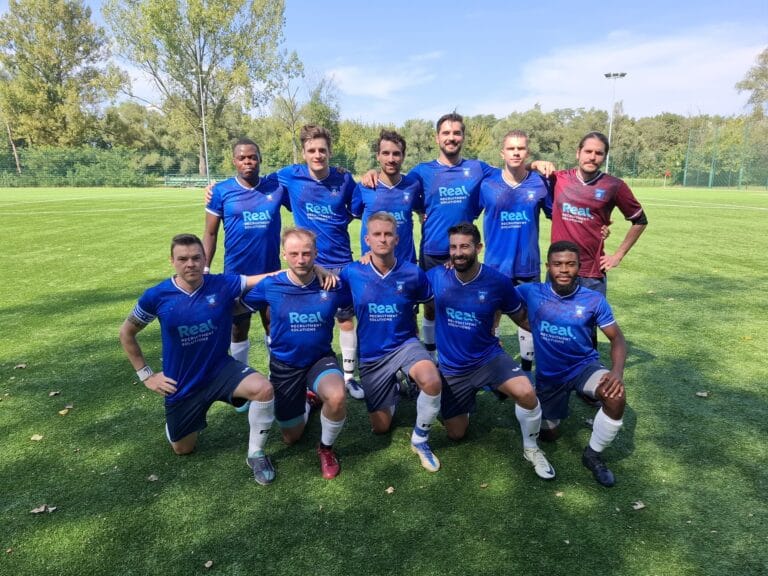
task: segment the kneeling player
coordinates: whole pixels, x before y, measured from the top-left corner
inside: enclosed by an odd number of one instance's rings
[[[625,339],[604,296],[598,292],[580,286],[578,279],[580,263],[578,246],[569,241],[560,241],[551,245],[548,251],[547,266],[550,282],[521,285],[517,289],[526,303],[537,359],[536,369],[537,393],[543,408],[543,424],[542,437],[554,440],[557,436],[557,424],[568,415],[568,402],[571,391],[575,390],[600,401],[602,406],[594,418],[593,429],[589,442],[583,453],[582,461],[601,485],[611,487],[615,482],[614,474],[606,467],[601,458],[602,451],[611,444],[621,427],[626,402],[623,375],[626,353]],[[610,370],[600,363],[598,352],[593,348],[592,333],[598,326],[610,341],[612,366]]]
[[[412,262],[398,260],[393,253],[398,240],[396,219],[390,214],[382,211],[374,213],[368,220],[366,242],[370,249],[370,260],[366,265],[358,262],[349,265],[341,272],[341,279],[348,287],[351,293],[358,322],[357,328],[360,360],[359,371],[373,433],[385,433],[390,429],[398,396],[397,371],[407,374],[421,390],[416,401],[417,414],[416,421],[411,437],[411,449],[419,456],[422,466],[432,473],[440,469],[440,463],[428,444],[429,432],[440,409],[441,381],[437,369],[430,355],[419,341],[413,306],[432,300],[432,293],[424,272]]]
[[[494,324],[498,313],[507,314],[518,324],[526,328],[525,311],[510,278],[477,261],[481,246],[479,229],[472,223],[461,223],[448,229],[451,268],[433,267],[427,274],[435,296],[437,346],[440,351],[440,369],[447,383],[443,388],[441,412],[448,436],[455,440],[463,439],[469,424],[469,414],[475,410],[475,394],[485,387],[515,399],[515,411],[522,433],[524,458],[533,464],[536,474],[543,479],[553,479],[556,473],[538,446],[537,439],[541,423],[541,409],[530,381],[520,368],[504,351],[494,333]]]
[[[166,434],[176,455],[193,452],[200,431],[206,427],[206,413],[216,400],[238,406],[249,400],[248,418],[250,427],[247,461],[259,485],[274,481],[275,471],[264,451],[268,433],[273,421],[273,387],[265,377],[228,355],[229,339],[232,327],[232,302],[264,276],[251,276],[203,274],[205,258],[201,239],[191,234],[180,234],[173,238],[171,246],[171,262],[176,272],[174,276],[145,291],[132,312],[120,328],[120,341],[139,378],[147,388],[165,397]],[[155,374],[148,366],[137,340],[137,334],[156,318],[160,321],[162,340],[163,371]]]
[[[297,442],[302,435],[307,421],[309,408],[306,399],[308,390],[317,395],[322,402],[321,419],[321,438],[317,449],[323,478],[332,479],[340,473],[340,467],[333,445],[343,427],[346,418],[345,389],[344,379],[331,346],[333,336],[334,314],[338,308],[348,306],[350,302],[348,293],[337,288],[324,289],[315,273],[316,242],[314,233],[306,229],[292,228],[284,231],[282,235],[283,255],[290,269],[262,281],[243,298],[245,305],[253,309],[268,304],[271,311],[270,335],[271,339],[270,376],[275,392],[275,413],[284,441],[289,444]]]

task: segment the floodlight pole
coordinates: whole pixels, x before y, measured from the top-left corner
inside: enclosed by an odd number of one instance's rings
[[[609,170],[610,152],[614,114],[616,95],[616,81],[621,78],[623,78],[628,74],[625,72],[611,72],[603,74],[606,79],[612,80],[613,88],[611,107],[609,117],[609,131],[608,135],[609,149],[606,159],[605,166],[605,172],[608,174]]]
[[[205,107],[202,78],[202,70],[198,68],[197,76],[198,74],[198,80],[200,100],[203,142],[206,179],[210,185],[210,179],[208,155],[206,126],[205,113]]]

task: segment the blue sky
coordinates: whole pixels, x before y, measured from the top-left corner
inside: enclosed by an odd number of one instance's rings
[[[455,0],[391,0],[381,3],[347,0],[306,1],[286,0],[285,47],[298,53],[311,78],[332,77],[337,86],[342,117],[371,122],[401,123],[408,118],[434,119],[454,109],[465,115],[493,114],[500,118],[514,111],[524,111],[539,103],[544,111],[560,108],[609,108],[614,95],[629,116],[640,117],[661,113],[734,115],[745,111],[746,96],[733,89],[768,43],[768,0],[738,0],[727,2],[662,1],[658,0],[595,3],[554,1],[526,2],[491,0],[471,2]],[[150,84],[133,70],[134,90],[151,97]],[[626,72],[628,76],[614,83],[603,77],[605,72]],[[87,3],[98,13],[101,2],[91,0]],[[7,0],[0,0],[0,11],[7,11]]]

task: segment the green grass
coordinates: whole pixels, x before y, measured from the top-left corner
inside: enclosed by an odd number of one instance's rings
[[[174,457],[164,439],[162,401],[138,384],[117,340],[118,327],[143,289],[171,274],[167,258],[170,236],[181,231],[202,232],[203,212],[199,190],[16,189],[0,191],[3,245],[0,326],[0,574],[214,574],[581,575],[756,575],[768,573],[768,448],[766,418],[768,276],[763,258],[767,253],[768,192],[636,189],[649,214],[650,227],[619,269],[610,274],[610,300],[631,347],[626,375],[629,403],[624,429],[606,456],[619,481],[612,490],[599,487],[579,462],[591,411],[576,401],[559,443],[545,448],[559,476],[549,483],[537,479],[523,458],[512,404],[482,395],[466,441],[452,444],[437,424],[431,442],[444,467],[437,475],[425,473],[407,447],[415,406],[401,402],[392,436],[373,437],[362,404],[350,400],[348,423],[337,445],[342,461],[342,476],[331,482],[321,480],[314,450],[320,424],[314,417],[305,440],[290,448],[282,446],[275,429],[268,447],[278,466],[278,481],[266,488],[254,484],[244,463],[248,421],[224,405],[213,407],[197,453],[189,457]],[[141,342],[153,366],[159,367],[159,330],[155,324],[142,333]],[[264,349],[255,337],[250,360],[264,370]],[[620,220],[607,244],[615,248],[627,227]],[[505,343],[517,350],[511,326],[505,322]],[[58,510],[35,516],[29,511],[44,503]],[[74,407],[65,417],[57,413],[68,403]],[[636,512],[631,505],[640,499],[647,507]]]

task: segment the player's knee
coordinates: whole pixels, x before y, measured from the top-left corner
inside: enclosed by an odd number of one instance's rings
[[[466,426],[446,426],[446,434],[450,440],[456,441],[460,441],[466,436],[467,428]]]
[[[172,443],[171,446],[175,454],[181,456],[188,455],[192,453],[195,448],[195,444],[179,443]]]
[[[623,394],[621,397],[607,398],[602,398],[603,411],[611,418],[617,420],[622,418],[625,410],[626,402],[625,396]]]
[[[293,445],[299,441],[302,435],[304,426],[288,429],[282,429],[282,439],[285,444],[289,446]]]
[[[324,393],[323,403],[333,412],[337,412],[345,409],[346,395],[345,385],[341,384],[338,386],[329,387]]]

